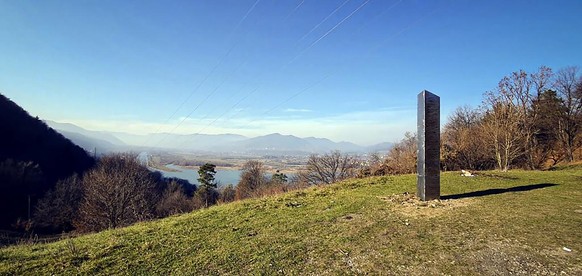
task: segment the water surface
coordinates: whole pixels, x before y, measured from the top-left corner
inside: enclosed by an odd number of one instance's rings
[[[165,177],[175,177],[187,180],[192,184],[198,185],[199,183],[197,179],[199,178],[198,169],[190,169],[171,164],[170,164],[165,166],[173,170],[177,170],[176,172],[172,172],[157,170]],[[225,170],[217,169],[216,172],[215,179],[217,182],[219,187],[224,186],[231,184],[236,185],[240,180],[241,170]]]

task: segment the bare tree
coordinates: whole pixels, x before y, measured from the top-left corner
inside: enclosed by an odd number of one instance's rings
[[[335,151],[328,154],[320,155],[311,155],[307,163],[306,170],[299,175],[307,184],[328,184],[352,177],[355,177],[360,166],[358,160],[353,156],[341,154],[339,151]]]
[[[509,76],[504,77],[499,83],[496,90],[485,93],[484,105],[486,109],[484,116],[483,130],[487,135],[489,144],[494,150],[494,156],[499,170],[507,171],[517,157],[527,155],[531,142],[531,137],[533,137],[533,122],[529,120],[528,115],[532,99],[530,91],[532,82],[525,71],[521,70],[518,72],[514,72]]]
[[[236,197],[236,191],[235,187],[231,184],[228,185],[223,187],[219,190],[220,197],[219,198],[219,202],[224,203],[226,203],[234,201]]]
[[[552,82],[554,74],[552,69],[546,66],[541,66],[537,72],[530,75],[532,88],[536,92],[535,96],[538,97],[544,92],[551,88],[552,86]]]
[[[113,154],[101,158],[96,168],[86,173],[83,179],[83,189],[84,195],[75,224],[78,229],[86,231],[97,231],[105,229],[126,226],[136,222],[146,220],[154,217],[155,207],[158,200],[158,183],[146,167],[141,165],[134,154]]]
[[[56,184],[55,188],[46,193],[44,197],[38,202],[34,216],[35,226],[56,232],[68,231],[73,230],[73,219],[77,214],[80,202],[83,196],[81,181],[75,173],[74,175],[63,180],[59,180]]]
[[[559,124],[560,135],[560,139],[566,150],[566,159],[570,162],[574,161],[574,153],[580,146],[582,142],[578,137],[582,129],[582,78],[579,74],[579,67],[566,67],[566,68],[559,70],[556,75],[554,86],[559,96],[562,98],[565,109]]]
[[[193,206],[192,202],[188,197],[185,192],[183,186],[174,179],[171,179],[168,184],[166,188],[162,194],[161,198],[156,207],[156,212],[159,217],[165,217],[177,214],[189,212],[193,210]]]
[[[486,147],[482,146],[483,137],[482,132],[482,115],[477,109],[473,109],[468,106],[463,106],[456,109],[448,119],[448,121],[444,128],[442,135],[442,141],[444,149],[442,151],[444,160],[443,165],[450,169],[456,170],[459,169],[469,169],[473,170],[484,169],[488,169],[489,159],[490,154]]]
[[[378,152],[373,152],[369,153],[368,157],[365,161],[365,164],[361,168],[358,173],[358,177],[376,176],[388,174],[386,166],[384,162],[384,157]]]
[[[542,65],[537,72],[530,75],[532,89],[532,93],[529,111],[526,123],[529,128],[528,139],[525,146],[527,151],[528,165],[531,169],[538,169],[542,167],[549,156],[546,154],[552,150],[548,145],[547,141],[539,141],[542,136],[539,123],[547,118],[548,114],[547,115],[548,108],[544,108],[541,104],[547,101],[541,99],[547,91],[552,87],[553,73],[551,68]]]
[[[574,153],[581,145],[580,133],[582,129],[582,92],[578,92],[582,81],[577,67],[568,67],[561,70],[554,75],[550,68],[543,66],[536,73],[528,74],[522,70],[515,72],[501,80],[496,90],[485,94],[484,106],[486,110],[484,114],[483,128],[488,144],[493,150],[493,154],[499,169],[506,170],[512,165],[517,165],[533,169],[540,168],[545,165],[547,160],[553,160],[554,164],[560,159],[560,148],[564,148],[567,161],[574,161]],[[551,140],[552,129],[558,129],[560,145]],[[550,92],[551,84],[557,92],[559,99]],[[563,113],[556,117],[554,113]]]
[[[513,105],[502,102],[492,98],[489,98],[491,105],[491,109],[486,112],[484,118],[483,129],[487,139],[487,145],[493,148],[493,153],[499,170],[507,171],[512,163],[519,155],[523,154],[523,150],[521,146],[521,141],[523,138],[519,128],[516,111]]]
[[[384,161],[386,169],[389,174],[402,174],[413,173],[416,171],[417,161],[417,138],[416,134],[409,133],[407,132],[402,140],[398,143],[397,143],[392,147]]]
[[[532,105],[533,98],[535,97],[532,93],[532,86],[534,86],[533,78],[521,69],[519,72],[514,72],[509,79],[504,82],[504,87],[506,90],[501,93],[511,93],[515,99],[514,103],[519,116],[517,117],[520,131],[523,136],[521,141],[522,143],[524,157],[526,158],[526,164],[529,169],[535,169],[534,154],[534,150],[535,142],[534,138],[535,130],[535,121],[537,114],[533,112]],[[547,82],[547,80],[541,79],[547,75],[544,71],[536,75],[537,79],[536,86]],[[538,89],[543,89],[543,87],[535,87]]]
[[[236,198],[241,199],[258,196],[258,191],[264,186],[268,183],[266,175],[266,170],[263,163],[259,161],[251,160],[245,163],[242,168],[241,175],[241,179],[238,184],[236,188]]]
[[[481,112],[471,115],[466,108],[457,109],[445,127],[443,133],[442,156],[445,166],[453,168],[460,166],[477,169],[487,169],[489,160],[494,159],[498,169],[506,171],[512,166],[535,169],[558,163],[565,155],[570,162],[575,158],[574,154],[582,145],[582,80],[576,67],[568,67],[554,74],[550,68],[543,66],[536,72],[529,74],[522,70],[514,72],[500,80],[496,89],[485,93]]]

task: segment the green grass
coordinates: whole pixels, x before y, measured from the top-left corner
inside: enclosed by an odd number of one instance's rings
[[[415,176],[379,177],[346,181],[325,187],[317,187],[266,198],[249,200],[217,206],[183,215],[47,244],[23,245],[0,249],[0,274],[193,274],[370,274],[449,274],[453,275],[526,273],[582,275],[582,170],[579,166],[562,170],[541,172],[537,171],[488,172],[472,178],[462,177],[455,173],[442,174],[441,189],[443,195],[456,195],[485,190],[501,192],[486,195],[423,203],[406,194],[415,192]],[[523,191],[494,190],[544,183],[557,185]],[[571,248],[571,252],[564,251],[563,247]]]

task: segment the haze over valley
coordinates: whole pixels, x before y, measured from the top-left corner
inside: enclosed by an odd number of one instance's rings
[[[335,142],[325,138],[317,138],[313,137],[301,138],[291,135],[284,135],[276,133],[251,138],[235,134],[219,134],[215,135],[201,134],[187,135],[163,133],[140,135],[120,132],[90,131],[69,123],[60,123],[46,119],[47,124],[91,153],[96,149],[99,153],[126,151],[157,151],[206,154],[229,155],[251,155],[255,156],[272,155],[288,155],[305,156],[315,153],[324,153],[337,150],[347,153],[362,154],[373,152],[387,152],[393,144],[388,142],[369,146],[363,146],[348,142]]]

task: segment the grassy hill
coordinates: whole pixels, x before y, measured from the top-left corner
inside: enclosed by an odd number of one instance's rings
[[[441,186],[445,200],[424,203],[414,200],[415,176],[379,177],[347,181],[325,187],[317,187],[273,197],[243,201],[214,207],[180,216],[47,244],[23,245],[0,249],[0,274],[175,274],[410,274],[414,275],[443,273],[452,275],[521,273],[582,275],[582,168],[577,166],[555,171],[515,171],[507,173],[487,172],[472,178],[462,177],[455,173],[443,173]]]

